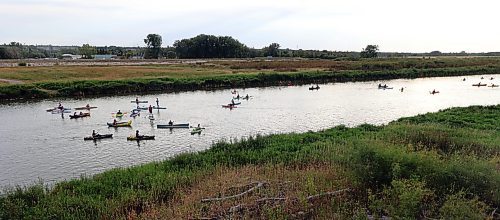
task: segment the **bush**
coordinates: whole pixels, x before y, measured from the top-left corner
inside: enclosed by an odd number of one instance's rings
[[[393,180],[390,187],[385,188],[379,197],[372,195],[369,197],[370,201],[370,207],[375,214],[380,215],[387,215],[392,218],[399,219],[416,219],[424,217],[431,207],[433,203],[434,193],[425,187],[425,184],[417,180]]]
[[[446,200],[443,205],[439,210],[441,218],[446,219],[487,219],[486,211],[489,207],[484,203],[480,201],[477,196],[471,199],[467,199],[465,193],[462,191],[456,194],[447,196]]]

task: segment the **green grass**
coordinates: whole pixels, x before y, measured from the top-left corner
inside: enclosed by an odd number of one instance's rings
[[[94,176],[58,183],[51,189],[39,185],[9,190],[0,201],[0,219],[36,218],[89,219],[125,218],[131,212],[142,213],[152,204],[167,203],[173,199],[174,192],[179,189],[187,189],[201,179],[218,167],[238,168],[247,165],[281,164],[287,166],[302,166],[327,163],[345,168],[345,176],[352,184],[354,192],[350,199],[357,204],[365,204],[372,214],[379,216],[385,215],[397,218],[440,218],[478,216],[484,218],[500,205],[500,175],[498,165],[500,161],[500,132],[497,127],[500,122],[500,106],[485,107],[474,106],[466,108],[454,108],[419,116],[401,119],[384,126],[363,125],[353,128],[338,126],[324,131],[251,137],[247,139],[216,143],[207,151],[179,155],[171,159],[128,168],[118,168]],[[469,208],[466,214],[460,211],[463,207]],[[346,206],[341,209],[354,208]]]

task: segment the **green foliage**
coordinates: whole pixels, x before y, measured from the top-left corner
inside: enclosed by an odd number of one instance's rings
[[[88,44],[83,44],[79,49],[79,51],[82,56],[82,58],[87,59],[92,59],[93,57],[97,52],[97,51],[96,47],[92,46]]]
[[[262,49],[263,50],[265,55],[268,56],[278,57],[280,50],[279,52],[280,45],[277,43],[273,43],[269,45],[269,46]]]
[[[156,34],[148,34],[144,42],[147,46],[145,53],[144,58],[149,59],[158,59],[161,54],[162,37],[160,35]]]
[[[479,201],[479,198],[476,196],[470,199],[466,199],[466,194],[461,191],[452,195],[448,195],[445,202],[439,210],[440,217],[444,219],[488,219],[487,210],[490,208],[483,202]]]
[[[367,45],[366,48],[363,49],[360,54],[361,58],[376,58],[378,55],[377,51],[379,50],[378,45]]]
[[[425,213],[423,211],[427,210],[434,205],[433,203],[434,195],[432,191],[426,188],[424,183],[416,180],[393,180],[390,187],[386,187],[379,195],[381,196],[371,195],[369,199],[371,204],[370,209],[379,216],[386,215],[398,219],[419,219],[424,217]]]
[[[233,58],[250,57],[250,52],[248,47],[241,43],[237,40],[231,37],[227,36],[220,36],[206,35],[202,34],[195,37],[188,39],[184,39],[175,41],[173,45],[177,54],[178,58]]]

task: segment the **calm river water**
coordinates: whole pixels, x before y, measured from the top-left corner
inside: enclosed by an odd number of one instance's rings
[[[46,183],[95,174],[112,168],[130,166],[153,161],[162,160],[180,153],[205,150],[216,140],[246,137],[250,135],[261,134],[315,131],[342,124],[354,126],[364,123],[384,124],[399,118],[459,106],[500,104],[500,88],[474,87],[470,85],[479,82],[500,84],[500,75],[493,75],[494,80],[490,80],[490,76],[484,76],[485,80],[480,80],[480,76],[468,76],[466,81],[462,81],[463,77],[433,78],[376,82],[339,83],[322,85],[320,90],[309,91],[307,86],[278,87],[239,89],[240,96],[248,94],[253,97],[233,110],[220,107],[230,102],[232,95],[230,90],[183,92],[140,96],[140,100],[148,100],[152,105],[158,96],[161,106],[166,106],[167,110],[153,110],[155,121],[151,124],[145,113],[133,119],[126,114],[122,120],[133,120],[132,128],[109,128],[105,123],[113,121],[112,112],[119,110],[128,112],[136,106],[130,102],[137,96],[122,96],[101,98],[48,100],[28,103],[0,105],[0,187],[32,184],[41,180]],[[45,109],[56,106],[60,100],[65,107],[80,107],[88,103],[99,108],[91,110],[91,117],[70,120],[67,113],[63,119],[59,114],[47,113]],[[190,135],[190,129],[157,129],[155,124],[166,124],[170,119],[178,123],[200,124],[206,128],[200,135]],[[101,134],[110,133],[114,134],[114,139],[106,139],[96,142],[83,140],[83,136],[89,136],[94,128]],[[156,140],[139,142],[127,141],[126,137],[133,134],[138,129],[143,134],[156,136]],[[380,90],[376,87],[379,82],[395,88],[391,90]],[[439,94],[434,95],[428,94],[433,89],[440,90]],[[404,87],[404,92],[399,91],[400,87]]]

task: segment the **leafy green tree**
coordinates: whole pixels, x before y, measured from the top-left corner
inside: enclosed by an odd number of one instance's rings
[[[179,58],[228,58],[247,57],[251,57],[251,51],[248,47],[241,43],[237,40],[229,36],[222,36],[206,35],[202,34],[195,37],[188,39],[177,40],[173,45],[175,52]]]
[[[277,43],[273,43],[271,44],[267,47],[263,48],[265,55],[268,56],[278,57],[279,55],[279,51],[280,45]]]
[[[147,48],[144,57],[147,59],[157,59],[160,57],[161,53],[162,38],[160,35],[156,34],[148,34],[146,38],[144,41],[147,46]]]
[[[92,59],[93,57],[97,52],[97,51],[96,47],[92,46],[88,44],[83,44],[82,47],[79,48],[79,51],[82,56],[83,59]]]
[[[379,50],[378,45],[367,45],[366,48],[363,49],[360,54],[361,58],[376,58],[378,55],[377,51]]]

